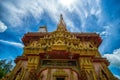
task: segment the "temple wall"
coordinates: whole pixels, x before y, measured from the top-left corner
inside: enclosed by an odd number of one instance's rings
[[[96,74],[99,75],[100,68],[101,64],[99,63],[93,63],[93,65],[95,69]]]

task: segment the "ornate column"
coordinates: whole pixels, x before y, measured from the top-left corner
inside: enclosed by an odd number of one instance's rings
[[[48,68],[47,79],[47,80],[51,80],[51,70],[52,69]]]

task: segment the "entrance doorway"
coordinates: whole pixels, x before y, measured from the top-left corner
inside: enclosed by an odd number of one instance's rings
[[[56,80],[65,80],[65,78],[63,77],[57,77]]]

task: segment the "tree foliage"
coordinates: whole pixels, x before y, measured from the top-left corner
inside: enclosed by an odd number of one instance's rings
[[[8,61],[5,59],[4,60],[0,60],[0,78],[1,78],[11,71],[12,67],[13,67],[12,62],[12,60]]]

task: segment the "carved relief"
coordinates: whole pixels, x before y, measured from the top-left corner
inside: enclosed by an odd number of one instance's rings
[[[53,78],[54,80],[58,80],[58,78],[63,78],[63,80],[68,80],[68,74],[62,69],[57,69],[53,74]]]

